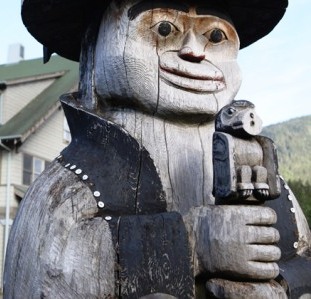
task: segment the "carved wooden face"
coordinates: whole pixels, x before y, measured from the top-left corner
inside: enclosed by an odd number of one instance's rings
[[[127,2],[120,6],[113,3],[103,17],[99,32],[95,57],[95,87],[102,100],[111,105],[134,106],[149,113],[170,116],[191,115],[191,117],[200,116],[214,116],[221,108],[232,100],[240,87],[240,73],[236,60],[239,48],[239,39],[233,26],[227,21],[216,16],[204,13],[204,7],[191,7],[184,4],[166,4],[163,9],[163,1],[157,5],[157,1]]]

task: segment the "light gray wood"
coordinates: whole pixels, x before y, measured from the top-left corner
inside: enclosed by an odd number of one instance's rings
[[[234,278],[242,278],[267,280],[275,278],[279,274],[279,269],[276,263],[280,257],[281,253],[278,247],[274,245],[279,239],[279,234],[277,230],[269,226],[276,222],[276,213],[271,209],[266,207],[254,206],[213,206],[209,206],[192,209],[191,213],[186,220],[188,224],[193,220],[192,244],[195,244],[197,257],[199,262],[208,272],[213,274],[220,273],[226,274]]]
[[[105,298],[114,294],[115,283],[114,278],[114,269],[115,257],[110,230],[107,223],[103,218],[94,216],[97,212],[96,203],[90,190],[70,171],[66,169],[58,163],[53,163],[30,188],[20,208],[24,212],[19,214],[10,236],[9,248],[6,260],[5,289],[5,298],[78,298],[82,299],[89,298]]]
[[[277,283],[272,281],[264,283],[241,282],[237,282],[220,279],[211,279],[206,285],[211,294],[217,298],[243,299],[250,299],[248,298],[257,299],[265,299],[269,298],[278,299],[284,299],[288,298],[283,288]]]

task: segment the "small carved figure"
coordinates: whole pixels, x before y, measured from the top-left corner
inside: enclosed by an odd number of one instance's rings
[[[277,198],[281,192],[279,176],[278,171],[276,151],[273,143],[269,138],[257,135],[261,132],[262,126],[262,122],[255,111],[255,106],[249,101],[242,100],[235,101],[221,109],[216,117],[215,124],[216,131],[213,138],[214,189],[214,195],[217,200],[234,198],[254,201]]]

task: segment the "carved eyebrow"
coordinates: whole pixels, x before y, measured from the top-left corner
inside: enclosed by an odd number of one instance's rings
[[[138,15],[145,11],[157,8],[168,8],[184,12],[189,12],[189,5],[183,4],[179,2],[158,0],[152,1],[148,0],[144,0],[134,5],[129,9],[128,14],[129,19],[131,20],[135,19]]]

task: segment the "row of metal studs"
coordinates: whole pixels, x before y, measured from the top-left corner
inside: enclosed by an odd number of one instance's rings
[[[76,174],[79,178],[81,178],[84,183],[85,183],[89,180],[89,176],[87,174],[83,174],[83,173],[82,169],[78,168],[77,165],[71,164],[72,163],[68,163],[63,166]],[[101,193],[99,193],[101,192],[97,190],[93,192],[93,195],[96,201],[97,201],[97,205],[99,209],[103,209],[105,206],[104,202],[100,200]],[[63,159],[63,156],[61,155],[60,154],[57,158],[57,159],[60,163]],[[110,216],[105,216],[105,220],[109,221],[113,218]],[[90,186],[94,186],[94,184],[90,183],[89,184]],[[81,176],[82,174],[82,178]]]
[[[281,175],[280,178],[283,182],[284,183],[284,187],[288,192],[288,194],[287,199],[291,202],[293,201],[293,197],[292,196],[289,192],[290,188],[289,187],[285,182],[284,178]],[[298,242],[294,242],[293,246],[296,250],[298,248],[299,244]],[[293,207],[289,210],[293,213],[295,213],[296,212],[294,207]]]
[[[105,206],[104,202],[100,200],[98,200],[100,197],[101,196],[100,191],[94,191],[93,194],[94,197],[97,202],[97,205],[99,209],[103,209]],[[69,163],[67,163],[64,167],[68,169],[68,166],[70,170],[74,171],[75,174],[79,176],[80,175],[83,173],[82,169],[79,168],[78,169],[76,165],[72,165]],[[280,177],[284,184],[284,188],[289,192],[290,188],[289,187],[285,182],[283,178],[283,177],[280,176]],[[90,177],[86,174],[85,173],[82,177],[82,181],[86,182],[89,178]],[[293,246],[296,250],[298,247],[298,242],[294,242]],[[293,199],[291,195],[289,193],[288,195],[288,200],[292,202]],[[57,157],[58,162],[59,161],[61,161],[63,157],[62,155],[61,155]],[[108,221],[112,219],[112,217],[110,216],[106,216],[105,219],[106,220]],[[293,207],[289,210],[293,213],[295,213],[295,208]]]

